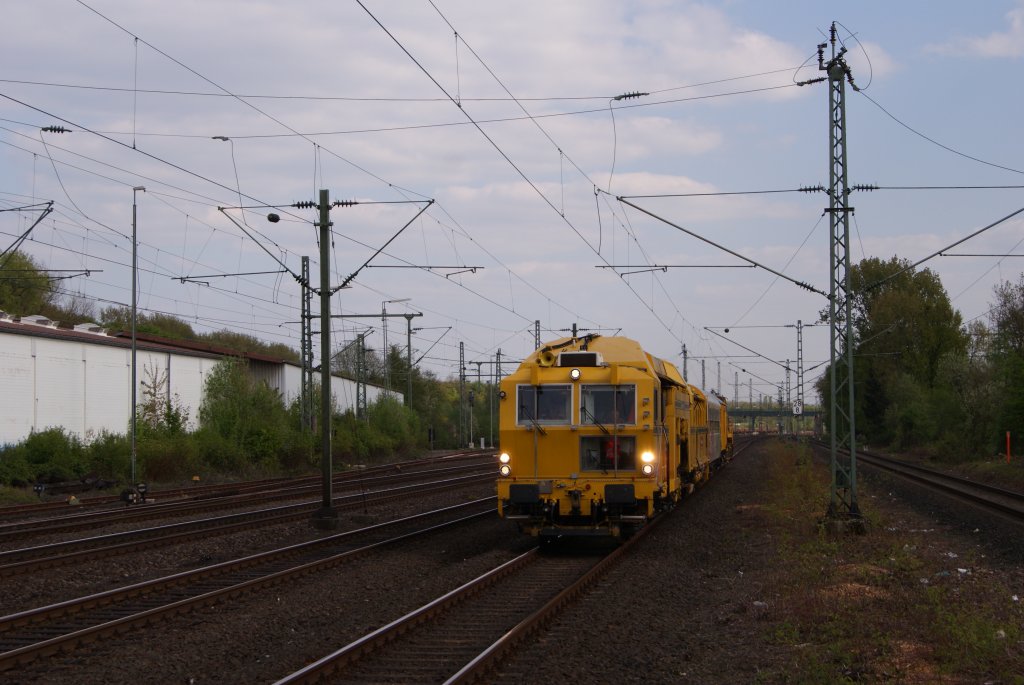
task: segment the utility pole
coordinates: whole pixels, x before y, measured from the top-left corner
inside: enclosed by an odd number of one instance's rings
[[[460,448],[466,444],[465,435],[465,382],[466,378],[465,371],[465,359],[464,342],[460,341],[459,346],[459,414],[460,418],[459,437]]]
[[[496,351],[495,362],[490,375],[488,392],[489,428],[489,437],[491,449],[494,447],[494,397],[498,384],[498,368],[500,364],[500,348]]]
[[[331,433],[332,403],[330,349],[331,327],[330,304],[331,290],[330,279],[330,228],[331,230],[329,191],[323,188],[319,192],[320,289],[321,319],[321,353],[320,357],[321,375],[321,450],[322,496],[321,508],[314,513],[314,525],[327,530],[337,527],[338,515],[332,504],[332,466]]]
[[[706,385],[705,361],[705,359],[701,359],[701,391],[705,393]]]
[[[534,350],[541,348],[540,320],[535,320],[534,324],[535,328],[534,336],[535,340],[535,345]]]
[[[319,221],[314,224],[319,228],[320,267],[321,339],[320,367],[321,371],[321,450],[322,500],[321,507],[313,513],[313,522],[316,527],[324,529],[337,528],[338,512],[332,507],[332,456],[331,441],[333,398],[331,387],[331,326],[330,299],[334,292],[344,289],[360,272],[432,204],[433,200],[427,201],[425,206],[388,241],[334,289],[330,286],[331,206],[328,189],[319,189],[319,202],[309,201],[298,202],[290,205],[298,209],[317,209]],[[274,254],[260,244],[264,251],[296,278],[302,279]],[[217,208],[248,236],[250,232],[230,216],[222,206]],[[347,207],[357,205],[358,201],[339,201],[332,206]],[[279,223],[280,217],[275,213],[269,213],[266,218],[271,223]]]
[[[845,87],[847,81],[856,89],[850,69],[844,59],[845,47],[836,50],[836,26],[834,22],[830,28],[831,59],[825,63],[824,54],[827,43],[817,45],[819,70],[827,73],[830,98],[829,112],[830,128],[829,168],[830,266],[830,391],[831,395],[830,424],[831,489],[827,517],[837,528],[848,522],[854,530],[863,531],[864,525],[857,499],[856,470],[856,436],[854,390],[854,348],[853,344],[849,215],[854,210],[849,205]],[[841,451],[848,450],[849,460],[841,459]]]
[[[367,333],[364,332],[357,335],[357,375],[356,402],[356,415],[358,419],[368,420],[366,385],[366,356],[365,337]]]
[[[411,407],[411,401],[413,381],[413,373],[411,349],[411,330],[412,332],[411,322],[415,315],[413,314],[404,314],[407,321],[407,372],[408,376],[407,391],[404,404]]]
[[[752,411],[750,421],[750,427],[751,433],[754,429],[755,425],[755,418],[753,413],[754,407],[753,400],[752,381],[752,377],[748,377],[748,402]]]
[[[790,360],[786,359],[785,376],[785,385],[786,407],[791,410],[792,406],[791,387],[791,373]],[[790,427],[792,425],[792,414],[787,415],[787,423]]]
[[[721,395],[725,393],[723,393],[721,377],[721,362],[716,360],[717,370],[717,377],[716,392]]]
[[[133,190],[132,235],[132,289],[131,330],[131,486],[134,490],[137,486],[136,475],[137,447],[137,341],[137,273],[137,192],[147,190],[142,186],[135,186]]]
[[[301,259],[301,283],[302,291],[301,314],[301,339],[300,344],[302,371],[301,404],[302,423],[304,430],[313,430],[313,413],[312,400],[313,376],[312,323],[311,303],[312,297],[312,290],[310,286],[309,257],[304,255]]]
[[[332,318],[350,319],[355,318],[381,318],[385,321],[389,318],[407,318],[407,361],[410,371],[408,382],[408,390],[402,403],[408,405],[411,394],[411,370],[412,366],[411,355],[411,319],[422,316],[422,312],[401,314],[389,313],[379,314],[348,314],[332,315]],[[365,367],[365,347],[362,347],[363,361],[359,362],[362,366],[363,371],[357,371],[357,416],[360,415],[360,408],[359,395],[361,382],[362,400],[362,415],[365,415],[366,406]],[[371,331],[365,331],[359,336],[363,338]],[[391,391],[390,382],[385,389]],[[385,368],[389,365],[385,362]],[[388,361],[385,356],[384,362]]]
[[[804,403],[804,390],[803,386],[804,380],[804,367],[803,356],[802,321],[798,320],[796,325],[797,335],[797,400],[794,406],[794,415],[798,416],[802,415]]]
[[[738,371],[734,371],[734,394],[733,399],[735,404],[738,406],[739,402],[739,392]]]
[[[683,370],[683,379],[689,382],[687,366],[688,366],[688,353],[687,348],[684,342],[682,346]]]

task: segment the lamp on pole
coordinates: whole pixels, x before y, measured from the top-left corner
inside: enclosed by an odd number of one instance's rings
[[[404,404],[411,407],[411,402],[413,378],[413,373],[411,351],[411,336],[412,330],[411,322],[414,317],[414,314],[406,314],[405,317],[407,321],[407,391]]]
[[[134,186],[133,191],[132,236],[132,297],[131,320],[131,480],[133,488],[136,480],[137,442],[137,413],[136,408],[137,396],[137,369],[136,365],[137,355],[137,341],[136,337],[137,315],[137,192],[146,190],[144,186]]]
[[[383,357],[384,367],[385,387],[389,394],[391,389],[390,382],[389,359],[389,352],[387,338],[387,318],[386,304],[393,303],[408,302],[412,298],[403,298],[399,299],[387,300],[382,302],[382,325],[383,347]]]

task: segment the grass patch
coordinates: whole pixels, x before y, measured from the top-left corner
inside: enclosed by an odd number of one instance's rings
[[[1024,684],[1024,606],[1012,596],[1023,596],[1019,585],[1024,577],[1018,568],[1013,577],[989,568],[970,542],[935,529],[934,524],[917,518],[862,481],[859,504],[870,522],[867,535],[828,535],[817,524],[826,509],[829,478],[826,466],[812,463],[807,446],[779,443],[768,448],[767,511],[773,534],[778,535],[778,563],[772,577],[775,610],[764,628],[764,640],[791,654],[787,668],[764,674],[763,681],[793,683],[895,682],[916,683],[973,683],[990,682]]]
[[[32,490],[28,489],[0,485],[0,506],[3,506],[34,503],[39,501],[38,497]]]
[[[1004,457],[997,457],[989,460],[969,462],[958,465],[954,470],[960,475],[981,482],[990,483],[1002,487],[1024,491],[1024,457],[1013,457],[1011,463],[1007,464]]]

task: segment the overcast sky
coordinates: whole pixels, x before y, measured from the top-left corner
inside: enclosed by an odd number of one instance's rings
[[[822,193],[763,193],[829,184],[828,85],[794,85],[819,76],[815,50],[836,20],[859,93],[847,89],[849,181],[884,189],[853,194],[852,258],[897,256],[914,262],[1021,208],[1024,189],[900,190],[896,187],[1022,185],[1024,1],[721,2],[398,0],[272,2],[112,0],[6,0],[0,66],[0,209],[53,200],[56,211],[35,228],[24,249],[49,269],[88,269],[92,274],[63,280],[62,287],[102,306],[130,303],[132,200],[137,196],[141,308],[181,316],[201,331],[228,328],[299,348],[300,289],[291,274],[229,275],[300,268],[302,255],[310,256],[316,285],[320,266],[314,210],[289,207],[329,190],[331,200],[357,200],[363,204],[332,209],[331,285],[342,283],[433,199],[432,205],[332,299],[334,314],[379,314],[386,300],[389,313],[414,313],[413,355],[441,377],[457,376],[460,341],[472,376],[501,349],[507,371],[533,348],[535,319],[549,341],[571,327],[631,337],[680,368],[682,344],[689,350],[689,379],[700,384],[700,358],[706,359],[706,385],[732,395],[738,373],[742,396],[776,393],[786,359],[797,360],[795,322],[815,323],[828,300],[785,279],[829,290],[827,196]],[[996,283],[1020,278],[1019,257],[937,257],[920,266],[935,270],[965,321],[986,316]],[[1018,215],[950,251],[960,254],[1024,254],[1024,223]],[[807,398],[829,352],[828,327],[804,329]],[[371,326],[370,346],[381,348],[381,318],[335,319],[331,331],[340,345]],[[0,248],[6,248],[39,214],[0,212]],[[616,200],[617,196],[786,277],[778,277]],[[388,342],[405,345],[406,319],[389,319]],[[659,198],[631,196],[718,192],[714,196]],[[65,126],[72,133],[43,133],[46,126]]]

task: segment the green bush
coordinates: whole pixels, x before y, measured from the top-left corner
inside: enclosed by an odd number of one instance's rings
[[[290,432],[286,441],[279,452],[278,466],[288,473],[302,473],[308,471],[313,465],[313,455],[315,437],[311,434],[305,434],[296,430]]]
[[[34,474],[26,458],[23,443],[16,445],[6,445],[0,449],[0,483],[15,486],[24,486],[34,481]]]
[[[104,431],[85,447],[85,452],[89,470],[97,474],[104,479],[127,483],[131,475],[131,453],[130,436],[123,434],[116,434]]]
[[[198,451],[194,440],[188,435],[178,435],[159,438],[150,438],[139,442],[137,446],[138,468],[139,479],[157,482],[172,482],[186,480],[198,471]]]
[[[66,433],[63,428],[58,427],[32,433],[23,443],[25,458],[32,470],[35,479],[44,482],[56,482],[79,479],[88,472],[88,466],[81,441],[74,435]]]
[[[191,436],[194,441],[199,462],[202,466],[214,471],[229,473],[242,471],[245,460],[245,456],[237,445],[214,430],[209,428],[202,428]]]
[[[293,430],[288,411],[284,406],[278,393],[262,382],[253,380],[245,370],[244,362],[238,359],[229,359],[217,364],[206,380],[203,400],[199,414],[201,428],[214,432],[235,446],[251,464],[276,462],[278,453],[288,441],[288,434]]]

